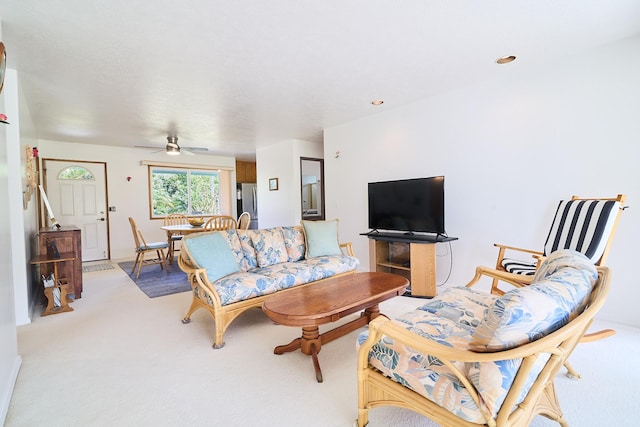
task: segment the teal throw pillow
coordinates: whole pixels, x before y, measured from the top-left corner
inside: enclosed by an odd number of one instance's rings
[[[226,239],[221,235],[221,231],[211,233],[198,233],[188,236],[183,239],[183,245],[191,259],[196,263],[198,267],[206,269],[208,280],[212,283],[220,278],[232,273],[240,271],[232,251],[228,245]]]
[[[306,249],[306,258],[311,258],[329,255],[341,255],[342,253],[339,245],[338,236],[338,219],[327,221],[301,221],[305,235]]]

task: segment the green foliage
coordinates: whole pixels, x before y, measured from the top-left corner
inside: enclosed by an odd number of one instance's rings
[[[152,196],[153,216],[162,216],[174,213],[210,215],[220,214],[220,201],[219,178],[217,173],[212,172],[172,169],[152,169],[151,173],[152,179]]]

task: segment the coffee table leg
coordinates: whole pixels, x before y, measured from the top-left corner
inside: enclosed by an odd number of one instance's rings
[[[323,382],[323,378],[317,354],[321,351],[322,342],[318,326],[302,327],[302,336],[293,340],[289,344],[277,346],[274,350],[274,354],[278,354],[278,355],[300,349],[303,354],[310,355],[312,358],[316,375],[317,382]]]
[[[286,352],[290,352],[298,349],[301,348],[301,344],[302,338],[296,338],[288,344],[275,347],[274,352],[274,354],[280,355]]]
[[[322,374],[318,359],[318,353],[320,352],[322,343],[319,332],[318,326],[302,327],[302,335],[300,348],[302,353],[311,356],[313,361],[317,382],[323,382]]]
[[[314,342],[311,345],[311,356],[313,361],[316,378],[317,382],[321,383],[323,382],[323,378],[321,369],[319,363],[316,346]]]

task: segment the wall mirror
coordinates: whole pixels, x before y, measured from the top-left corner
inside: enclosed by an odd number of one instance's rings
[[[325,220],[324,190],[324,159],[314,158],[300,157],[301,184],[301,193],[302,215],[302,220]]]

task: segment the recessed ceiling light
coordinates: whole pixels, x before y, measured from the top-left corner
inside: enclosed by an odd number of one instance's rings
[[[500,58],[499,57],[496,61],[497,64],[506,64],[512,62],[516,59],[516,56],[512,55],[508,55],[510,56],[504,56]]]
[[[377,105],[375,106],[383,104],[385,102],[382,100],[375,100],[370,103],[373,105]]]

